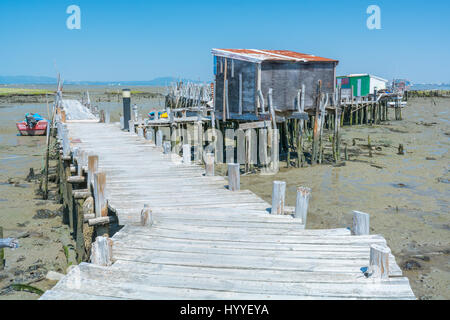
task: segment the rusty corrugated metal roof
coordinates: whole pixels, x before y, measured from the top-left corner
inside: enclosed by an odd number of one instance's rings
[[[212,54],[218,56],[226,57],[253,62],[259,63],[263,61],[281,61],[304,62],[339,62],[336,60],[320,57],[314,55],[295,52],[287,50],[269,50],[247,49],[212,49]]]

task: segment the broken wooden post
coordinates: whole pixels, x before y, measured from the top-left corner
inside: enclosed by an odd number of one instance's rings
[[[100,110],[99,115],[99,122],[101,123],[105,123],[105,114],[104,110]]]
[[[214,165],[215,157],[214,153],[206,153],[205,158],[205,171],[206,171],[205,175],[208,176],[214,176]]]
[[[98,226],[98,227],[102,226],[106,226],[112,223],[117,222],[117,218],[115,216],[93,217],[88,216],[87,219],[88,225],[92,227],[93,226]],[[108,233],[107,229],[102,229],[106,232],[104,233]],[[99,230],[99,228],[96,229]]]
[[[369,272],[372,278],[385,279],[389,279],[389,257],[391,250],[387,247],[375,244],[370,245],[370,251]]]
[[[88,182],[87,187],[90,191],[92,184],[93,186],[93,179],[94,175],[98,170],[98,155],[89,155],[88,158]]]
[[[302,220],[302,224],[306,225],[309,200],[311,195],[311,188],[301,186],[297,188],[297,194],[295,210],[294,216],[295,218],[299,218]]]
[[[171,142],[169,141],[164,141],[163,146],[163,153],[165,154],[169,154],[171,151]]]
[[[140,222],[142,226],[151,226],[153,223],[152,211],[151,210],[149,204],[144,204],[144,208],[141,211],[140,218]]]
[[[60,113],[61,118],[61,122],[64,123],[66,122],[66,114],[65,110],[61,110]]]
[[[284,214],[285,196],[286,186],[286,182],[282,181],[273,181],[272,201],[272,205],[271,214]]]
[[[98,236],[95,241],[92,245],[91,254],[91,258],[90,256],[91,263],[102,266],[108,266],[112,265],[112,241],[109,237]]]
[[[240,165],[237,163],[228,163],[228,186],[229,190],[234,191],[240,190]]]
[[[403,144],[399,144],[398,149],[398,153],[396,154],[400,155],[404,155],[404,149]]]
[[[106,173],[104,172],[96,172],[93,177],[94,189],[93,187],[94,193],[94,199],[95,205],[94,203],[96,217],[106,217],[108,214],[107,202],[105,197],[106,177]]]
[[[366,213],[358,211],[353,211],[353,223],[352,234],[357,235],[369,235],[369,221],[370,215]]]
[[[183,144],[182,148],[183,162],[185,164],[190,164],[191,162],[191,145],[189,144]]]

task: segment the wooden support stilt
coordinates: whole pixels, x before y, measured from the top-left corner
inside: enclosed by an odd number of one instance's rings
[[[282,181],[273,181],[272,199],[272,203],[271,214],[284,214],[285,200],[286,182]]]
[[[370,217],[369,214],[363,212],[357,211],[353,211],[353,223],[352,234],[357,235],[369,235],[369,221]]]
[[[288,123],[286,119],[283,124],[284,126],[284,133],[286,153],[286,167],[289,168],[290,164],[290,131],[288,127]]]
[[[297,194],[295,210],[294,217],[297,218],[301,219],[302,222],[306,227],[307,215],[309,201],[311,194],[311,188],[301,186],[297,188]]]
[[[240,173],[239,164],[237,163],[228,163],[228,186],[229,190],[234,191],[236,191],[240,190]]]
[[[92,187],[94,179],[94,175],[98,170],[98,155],[89,155],[88,158],[88,172],[87,187],[90,191]]]
[[[156,142],[155,141],[155,132],[154,128],[150,127],[151,128],[147,128],[145,132],[145,139],[151,142],[152,143]]]
[[[107,202],[105,197],[106,179],[106,173],[104,172],[97,172],[93,174],[94,193],[95,211],[96,217],[106,217],[108,214]]]

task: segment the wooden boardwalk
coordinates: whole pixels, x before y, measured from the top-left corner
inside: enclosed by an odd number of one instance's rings
[[[367,278],[360,269],[369,265],[370,244],[386,245],[385,239],[378,235],[354,236],[348,229],[306,230],[300,220],[288,215],[270,215],[268,209],[271,205],[248,190],[230,191],[226,188],[227,181],[221,176],[205,176],[203,167],[193,164],[183,164],[181,157],[173,154],[163,154],[161,149],[135,134],[121,131],[116,124],[90,123],[67,123],[71,145],[99,155],[99,170],[106,172],[106,196],[109,206],[116,214],[123,228],[112,236],[113,265],[105,267],[83,262],[73,269],[53,288],[45,293],[40,299],[415,299],[407,278],[403,277],[394,257],[389,255],[390,277],[384,280]],[[140,214],[145,203],[152,209],[153,224],[142,227]]]

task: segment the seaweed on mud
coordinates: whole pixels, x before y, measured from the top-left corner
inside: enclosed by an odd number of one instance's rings
[[[40,295],[41,295],[45,292],[44,291],[40,289],[30,285],[17,283],[18,284],[11,284],[9,287],[14,290],[17,291],[24,291],[34,293]]]
[[[54,211],[47,209],[38,209],[33,217],[33,219],[50,219],[58,216],[62,216],[62,214],[61,210],[54,210]]]

